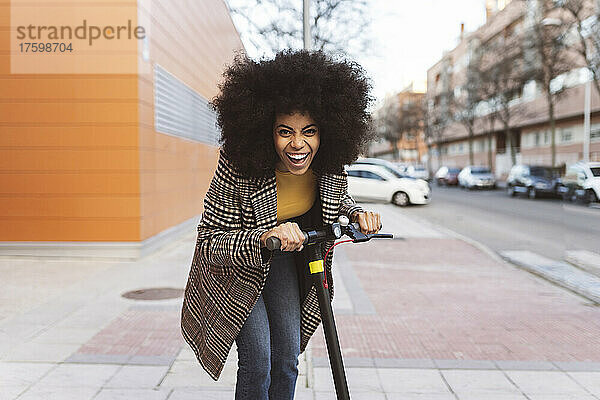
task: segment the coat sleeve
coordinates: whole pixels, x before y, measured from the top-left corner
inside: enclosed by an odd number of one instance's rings
[[[196,255],[212,266],[225,270],[229,267],[241,267],[258,266],[265,263],[268,253],[261,250],[260,236],[269,230],[263,228],[251,229],[242,229],[241,217],[242,213],[237,182],[239,177],[221,148],[217,167],[204,200],[204,210],[199,224],[196,248]]]
[[[364,212],[364,209],[360,205],[356,204],[355,200],[348,194],[347,173],[345,170],[343,174],[344,176],[344,187],[343,191],[344,195],[342,197],[339,214],[347,216],[352,222],[352,214],[356,212]]]

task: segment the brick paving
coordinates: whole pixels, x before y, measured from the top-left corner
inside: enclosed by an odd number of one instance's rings
[[[377,358],[464,360],[576,361],[589,362],[600,362],[600,308],[582,298],[507,264],[500,263],[469,244],[453,238],[409,238],[403,241],[375,241],[358,245],[342,245],[337,248],[343,251],[360,282],[362,288],[375,308],[376,315],[335,315],[344,357]],[[315,358],[327,356],[321,327],[313,340]]]
[[[108,363],[113,362],[121,364],[137,364],[170,365],[176,357],[184,343],[180,333],[178,307],[133,306],[123,312],[78,349],[75,353],[64,362]]]

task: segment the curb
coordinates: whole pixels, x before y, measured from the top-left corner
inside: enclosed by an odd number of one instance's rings
[[[541,271],[536,270],[535,272],[527,266],[514,262],[509,258],[505,258],[486,245],[476,240],[470,238],[452,230],[418,217],[411,216],[408,218],[413,218],[421,223],[426,224],[435,229],[450,236],[465,242],[475,247],[489,256],[495,261],[506,266],[513,268],[517,268],[542,279],[562,289],[565,289],[581,297],[587,301],[590,301],[596,305],[600,305],[600,299],[593,295],[591,297],[587,290],[578,287],[573,285],[566,285],[562,284],[551,276],[545,274]]]

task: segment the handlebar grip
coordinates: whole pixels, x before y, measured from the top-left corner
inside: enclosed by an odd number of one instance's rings
[[[279,238],[275,236],[269,236],[265,241],[266,246],[269,250],[273,251],[274,250],[280,250],[281,246],[281,242]],[[307,232],[301,231],[304,236],[304,240],[303,244],[307,243],[309,239],[309,234],[308,236]]]
[[[270,250],[272,251],[277,249],[278,250],[279,250],[281,246],[281,242],[279,238],[275,236],[271,236],[266,239],[266,247]]]

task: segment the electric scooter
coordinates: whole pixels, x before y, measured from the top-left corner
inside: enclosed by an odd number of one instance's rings
[[[321,317],[323,323],[326,342],[336,392],[338,400],[350,400],[348,388],[339,342],[326,279],[324,271],[324,261],[322,257],[320,247],[315,244],[334,239],[338,239],[345,235],[351,238],[334,244],[326,253],[325,259],[331,249],[337,245],[346,242],[360,243],[368,241],[373,238],[393,238],[393,234],[363,234],[359,229],[359,223],[351,223],[346,216],[340,216],[337,222],[326,226],[320,230],[303,232],[305,239],[303,243],[306,247],[309,261],[309,266],[313,285],[316,287]],[[266,245],[269,250],[280,249],[281,243],[278,237],[273,236],[266,238]]]

